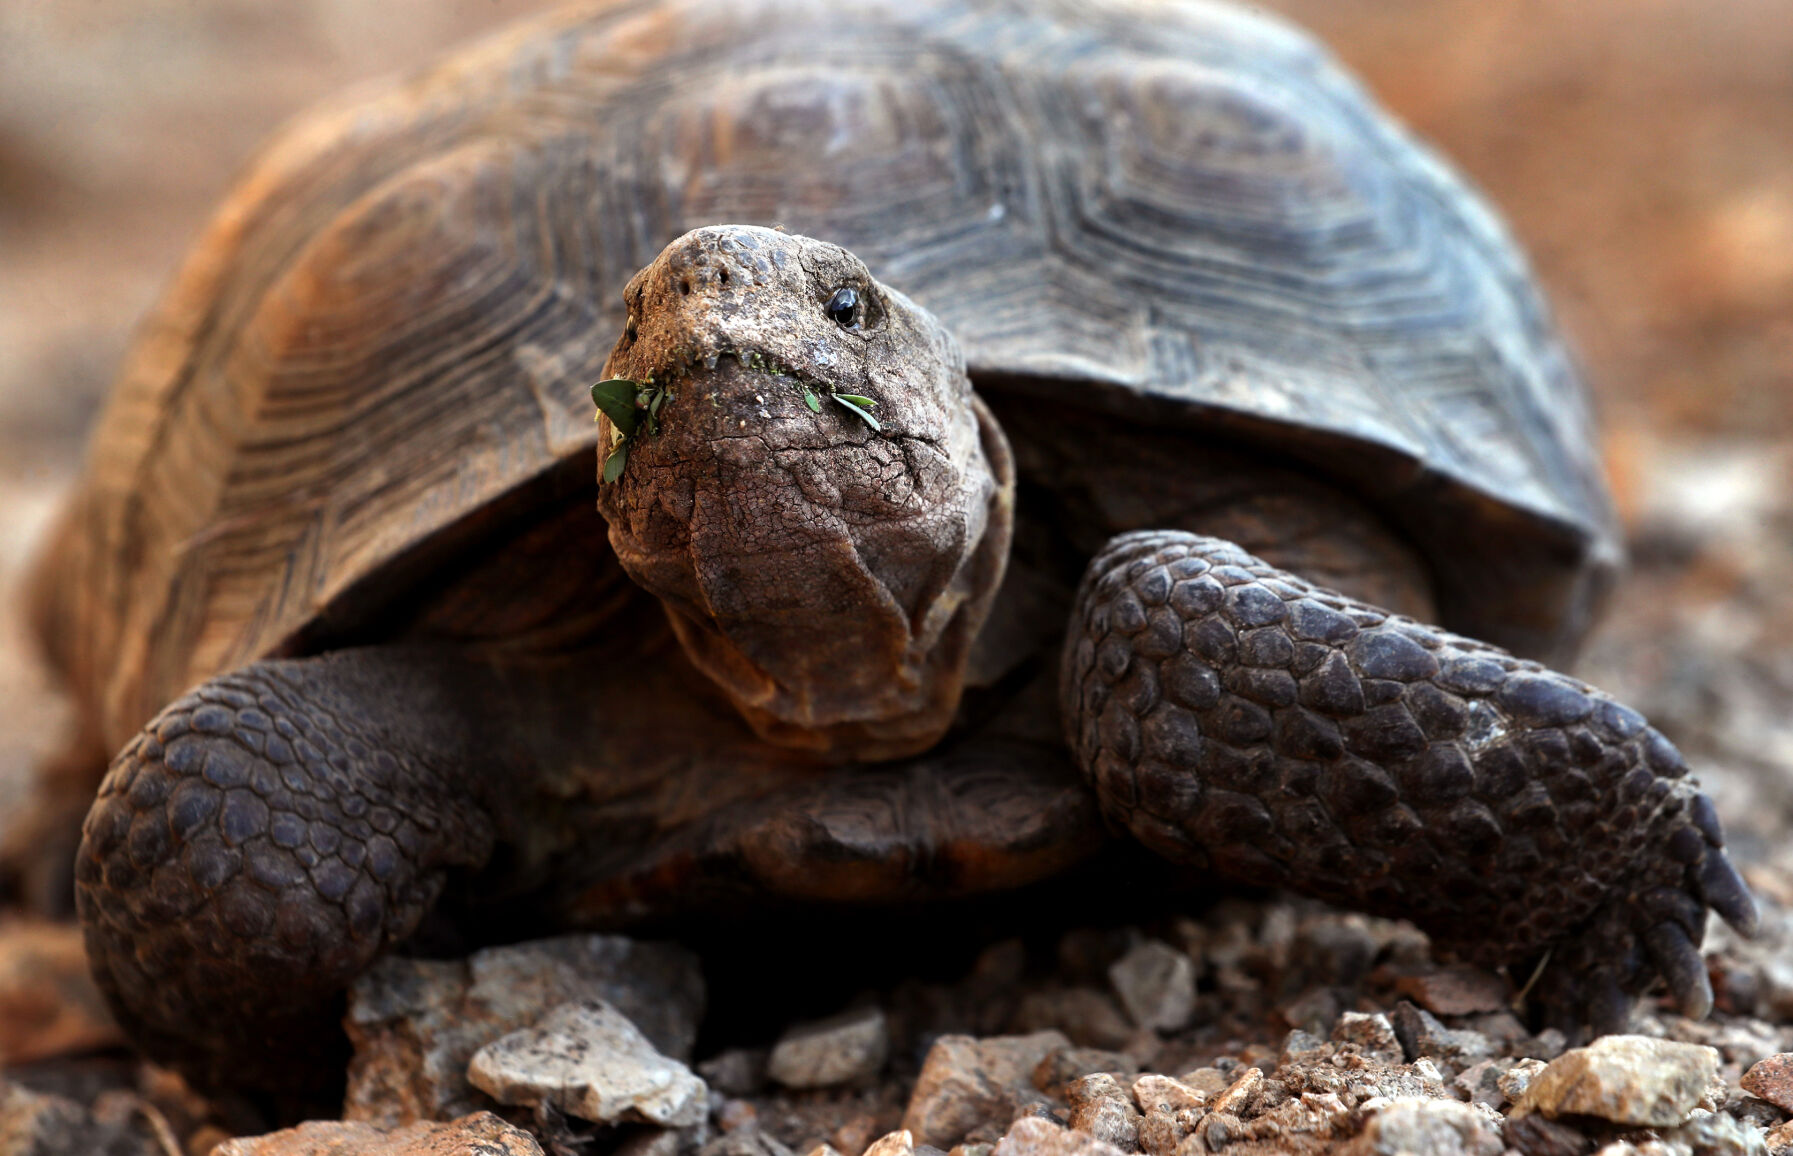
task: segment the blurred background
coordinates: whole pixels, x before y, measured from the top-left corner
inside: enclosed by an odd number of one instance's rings
[[[1740,840],[1771,849],[1793,804],[1793,356],[1793,23],[1780,0],[1280,0],[1267,6],[1313,29],[1395,112],[1469,174],[1504,212],[1527,248],[1598,393],[1610,473],[1631,541],[1633,565],[1578,671],[1651,715],[1692,757]],[[237,171],[275,125],[314,99],[358,80],[418,66],[445,47],[542,5],[523,0],[5,0],[0,5],[0,817],[10,812],[30,762],[57,737],[59,705],[26,650],[13,595],[21,570],[81,455],[85,430],[132,332]]]

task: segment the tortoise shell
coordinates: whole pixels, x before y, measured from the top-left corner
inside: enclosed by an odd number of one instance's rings
[[[670,0],[575,6],[514,27],[414,77],[320,107],[289,126],[254,161],[141,331],[92,442],[86,474],[39,571],[37,617],[50,651],[111,749],[189,684],[244,662],[349,640],[446,561],[522,511],[591,483],[595,430],[586,394],[623,322],[622,285],[674,235],[719,220],[774,224],[843,244],[940,317],[961,341],[980,389],[1036,391],[1122,417],[1260,442],[1366,496],[1429,556],[1447,624],[1534,655],[1575,641],[1618,554],[1581,386],[1512,242],[1480,199],[1396,125],[1310,39],[1266,17],[1207,3],[1004,3],[999,0],[797,5],[785,0]]]

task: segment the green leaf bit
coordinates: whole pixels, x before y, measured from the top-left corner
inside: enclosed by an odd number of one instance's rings
[[[878,404],[875,400],[859,395],[831,393],[829,397],[864,420],[875,431],[881,431],[882,425],[868,410]]]
[[[671,388],[651,381],[637,382],[621,377],[598,382],[591,387],[591,396],[601,415],[610,418],[614,432],[611,450],[604,460],[602,480],[607,483],[617,481],[626,465],[629,446],[644,425],[648,434],[658,436],[658,416],[662,407],[672,396]]]

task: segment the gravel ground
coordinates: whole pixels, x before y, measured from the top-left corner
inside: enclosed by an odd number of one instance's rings
[[[1721,1012],[1713,1025],[1693,1025],[1647,1008],[1638,1031],[1717,1046],[1733,1119],[1756,1109],[1736,1089],[1748,1062],[1793,1047],[1793,937],[1783,913],[1793,906],[1793,644],[1793,448],[1793,94],[1793,27],[1774,0],[1537,0],[1493,6],[1473,0],[1278,0],[1272,4],[1322,34],[1388,104],[1471,174],[1511,218],[1585,360],[1605,417],[1607,461],[1632,548],[1632,567],[1576,671],[1644,711],[1681,746],[1716,798],[1752,882],[1768,902],[1770,935],[1755,949],[1714,941]],[[421,62],[441,47],[532,6],[512,0],[357,5],[321,0],[262,6],[246,0],[121,0],[85,7],[29,0],[0,8],[0,392],[0,604],[11,606],[24,562],[79,461],[81,435],[130,331],[249,150],[292,109],[356,79]],[[1046,1023],[1042,1001],[1083,1000],[1089,1041],[1173,1075],[1262,1064],[1269,1076],[1305,1071],[1299,1054],[1279,1068],[1291,1028],[1326,1036],[1344,1010],[1390,1011],[1433,970],[1413,933],[1281,900],[1232,902],[1196,918],[1070,937],[1071,947],[993,948],[959,982],[886,984],[872,995],[890,1020],[884,1079],[840,1092],[770,1092],[751,1074],[710,1104],[715,1137],[765,1135],[800,1151],[823,1139],[851,1156],[901,1121],[935,1033],[962,1030],[983,1037]],[[0,615],[0,820],[14,813],[33,761],[56,744],[61,715],[12,615]],[[1120,994],[1090,960],[1156,941],[1188,960],[1196,996],[1185,1025],[1150,1032],[1116,1009]],[[165,1077],[116,1062],[106,1077],[54,1068],[34,1067],[33,1082],[91,1096],[107,1080],[142,1097],[189,1146],[268,1123],[242,1106],[198,1104]],[[1504,1059],[1547,1052],[1551,1041],[1511,1039],[1441,1011],[1446,1026],[1498,1039]],[[1339,943],[1375,944],[1359,973],[1339,974]],[[1432,1060],[1447,1084],[1463,1056]],[[1071,1100],[1042,1090],[1029,1084],[1068,1119]],[[1428,1057],[1404,1047],[1404,1067]]]

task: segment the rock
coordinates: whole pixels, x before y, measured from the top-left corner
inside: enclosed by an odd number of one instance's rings
[[[1142,1113],[1205,1109],[1210,1094],[1179,1080],[1159,1074],[1143,1074],[1134,1081],[1131,1089],[1135,1102]]]
[[[1569,1114],[1590,1115],[1620,1124],[1650,1127],[1669,1127],[1686,1122],[1717,1070],[1719,1054],[1710,1047],[1630,1035],[1613,1035],[1600,1038],[1586,1047],[1569,1050],[1538,1073],[1514,1105],[1515,1116],[1537,1111],[1553,1117]]]
[[[1301,1029],[1292,1029],[1285,1037],[1278,1054],[1278,1066],[1297,1064],[1320,1057],[1323,1054],[1330,1054],[1331,1048],[1326,1042]]]
[[[888,1055],[889,1037],[884,1013],[875,1006],[852,1010],[828,1019],[797,1025],[786,1031],[773,1048],[767,1064],[767,1074],[780,1085],[795,1089],[830,1087],[868,1079],[881,1071]]]
[[[1170,1156],[1187,1136],[1194,1132],[1205,1112],[1207,1102],[1215,1092],[1205,1092],[1182,1081],[1158,1074],[1147,1074],[1139,1077],[1132,1085],[1132,1094],[1143,1115],[1137,1126],[1138,1146],[1152,1156]]]
[[[1452,1083],[1470,1102],[1480,1103],[1498,1111],[1510,1100],[1500,1085],[1501,1078],[1514,1062],[1506,1059],[1489,1059],[1480,1062],[1459,1073]]]
[[[679,1060],[689,1056],[703,1008],[703,985],[697,958],[683,948],[611,936],[573,935],[479,951],[465,961],[439,962],[386,957],[353,985],[345,1025],[354,1047],[344,1108],[344,1118],[393,1127],[423,1119],[447,1120],[485,1105],[466,1082],[467,1063],[477,1050],[504,1035],[530,1026],[559,1003],[604,1000],[631,1020],[661,1053]]]
[[[1130,1093],[1111,1074],[1099,1073],[1081,1077],[1066,1086],[1066,1098],[1072,1109],[1068,1122],[1069,1127],[1114,1145],[1125,1152],[1137,1152],[1140,1147],[1138,1131],[1141,1115]]]
[[[1130,1076],[1138,1073],[1139,1061],[1123,1053],[1091,1048],[1073,1048],[1057,1049],[1041,1060],[1031,1074],[1031,1080],[1035,1088],[1046,1094],[1059,1097],[1063,1085],[1082,1076],[1102,1072]]]
[[[1016,1122],[993,1149],[992,1156],[1124,1156],[1120,1149],[1088,1134],[1066,1129],[1037,1118],[1028,1118]]]
[[[863,1156],[913,1156],[915,1149],[914,1138],[910,1131],[903,1129],[886,1134],[875,1141],[865,1150]]]
[[[1519,1061],[1500,1075],[1497,1079],[1497,1085],[1510,1103],[1517,1103],[1538,1074],[1544,1071],[1547,1065],[1544,1061],[1528,1058]]]
[[[845,1156],[862,1155],[877,1132],[877,1119],[874,1115],[860,1114],[849,1119],[834,1130],[830,1138],[832,1146]]]
[[[1504,1146],[1493,1124],[1472,1106],[1449,1099],[1392,1099],[1367,1120],[1363,1133],[1340,1150],[1340,1156],[1500,1156]]]
[[[1593,1140],[1572,1128],[1539,1115],[1531,1115],[1508,1120],[1503,1130],[1503,1138],[1508,1146],[1526,1156],[1585,1156],[1594,1146]]]
[[[612,1152],[610,1156],[677,1156],[688,1147],[687,1140],[688,1134],[680,1130],[657,1128],[641,1128],[625,1138]]]
[[[1784,1153],[1793,1152],[1793,1119],[1770,1129],[1764,1137],[1765,1144],[1773,1156],[1780,1156]]]
[[[1426,1009],[1436,1014],[1453,1016],[1499,1012],[1506,1007],[1510,992],[1509,984],[1500,977],[1477,968],[1453,967],[1417,975],[1403,976],[1396,981],[1396,990]]]
[[[1255,1104],[1265,1085],[1265,1076],[1260,1068],[1248,1067],[1238,1074],[1232,1083],[1209,1103],[1209,1112],[1243,1117]]]
[[[361,1122],[309,1122],[290,1129],[257,1137],[234,1139],[218,1146],[212,1156],[469,1156],[543,1156],[543,1150],[529,1134],[511,1126],[489,1112],[477,1112],[447,1123],[422,1122],[389,1131]]]
[[[1425,1057],[1447,1060],[1459,1066],[1468,1066],[1495,1054],[1492,1042],[1478,1033],[1447,1028],[1431,1014],[1409,1002],[1403,1000],[1396,1005],[1391,1018],[1393,1028],[1405,1055],[1410,1061]]]
[[[66,1097],[33,1091],[0,1078],[0,1156],[160,1156],[161,1149],[138,1111],[138,1101],[130,1093],[102,1093],[93,1111]]]
[[[1387,1016],[1379,1013],[1371,1014],[1347,1011],[1341,1014],[1331,1033],[1331,1038],[1334,1043],[1354,1045],[1364,1057],[1380,1063],[1393,1065],[1402,1063],[1404,1059],[1403,1047]]]
[[[1697,1116],[1676,1128],[1664,1130],[1661,1134],[1661,1141],[1677,1154],[1684,1152],[1692,1156],[1766,1156],[1767,1150],[1762,1131],[1744,1125],[1728,1115],[1715,1113]]]
[[[791,1150],[760,1127],[754,1126],[728,1132],[704,1144],[698,1151],[697,1156],[794,1156]]]
[[[91,976],[79,926],[36,920],[0,919],[0,1064],[13,1065],[56,1056],[123,1045],[125,1041]]]
[[[942,1036],[931,1048],[917,1080],[901,1125],[920,1143],[948,1149],[980,1125],[1008,1123],[1017,1107],[1037,1097],[1028,1080],[1034,1068],[1051,1052],[1070,1046],[1065,1036],[1057,1031],[1045,1031],[1022,1036],[993,1037],[980,1040],[960,1035]]]
[[[1793,1053],[1777,1053],[1763,1059],[1751,1066],[1741,1079],[1741,1088],[1788,1111],[1793,1112]]]
[[[691,1127],[706,1118],[708,1088],[683,1063],[661,1055],[633,1023],[605,1002],[591,1001],[558,1006],[534,1026],[508,1035],[480,1049],[469,1063],[468,1080],[503,1104],[534,1106],[545,1102],[567,1114],[598,1123],[640,1121],[672,1127]]]
[[[1335,1025],[1342,1011],[1341,1001],[1335,989],[1327,986],[1316,986],[1308,989],[1278,1009],[1279,1014],[1293,1028],[1320,1037],[1326,1036]]]
[[[1083,987],[1041,989],[1027,992],[1021,999],[1014,1016],[1013,1028],[1024,1033],[1052,1030],[1062,1031],[1075,1044],[1083,1047],[1117,1050],[1127,1045],[1137,1030],[1122,1011],[1115,999],[1107,993]]]
[[[766,1086],[768,1053],[765,1049],[734,1048],[721,1052],[697,1066],[697,1072],[714,1091],[733,1096],[753,1095]]]
[[[806,1156],[842,1156],[842,1153],[831,1144],[824,1142],[816,1145],[809,1150]],[[913,1145],[910,1150],[913,1151]]]
[[[1157,940],[1146,940],[1133,947],[1107,970],[1110,982],[1122,1006],[1135,1024],[1142,1028],[1160,1032],[1175,1032],[1187,1023],[1194,1009],[1195,993],[1195,970],[1193,961],[1187,954]]]

